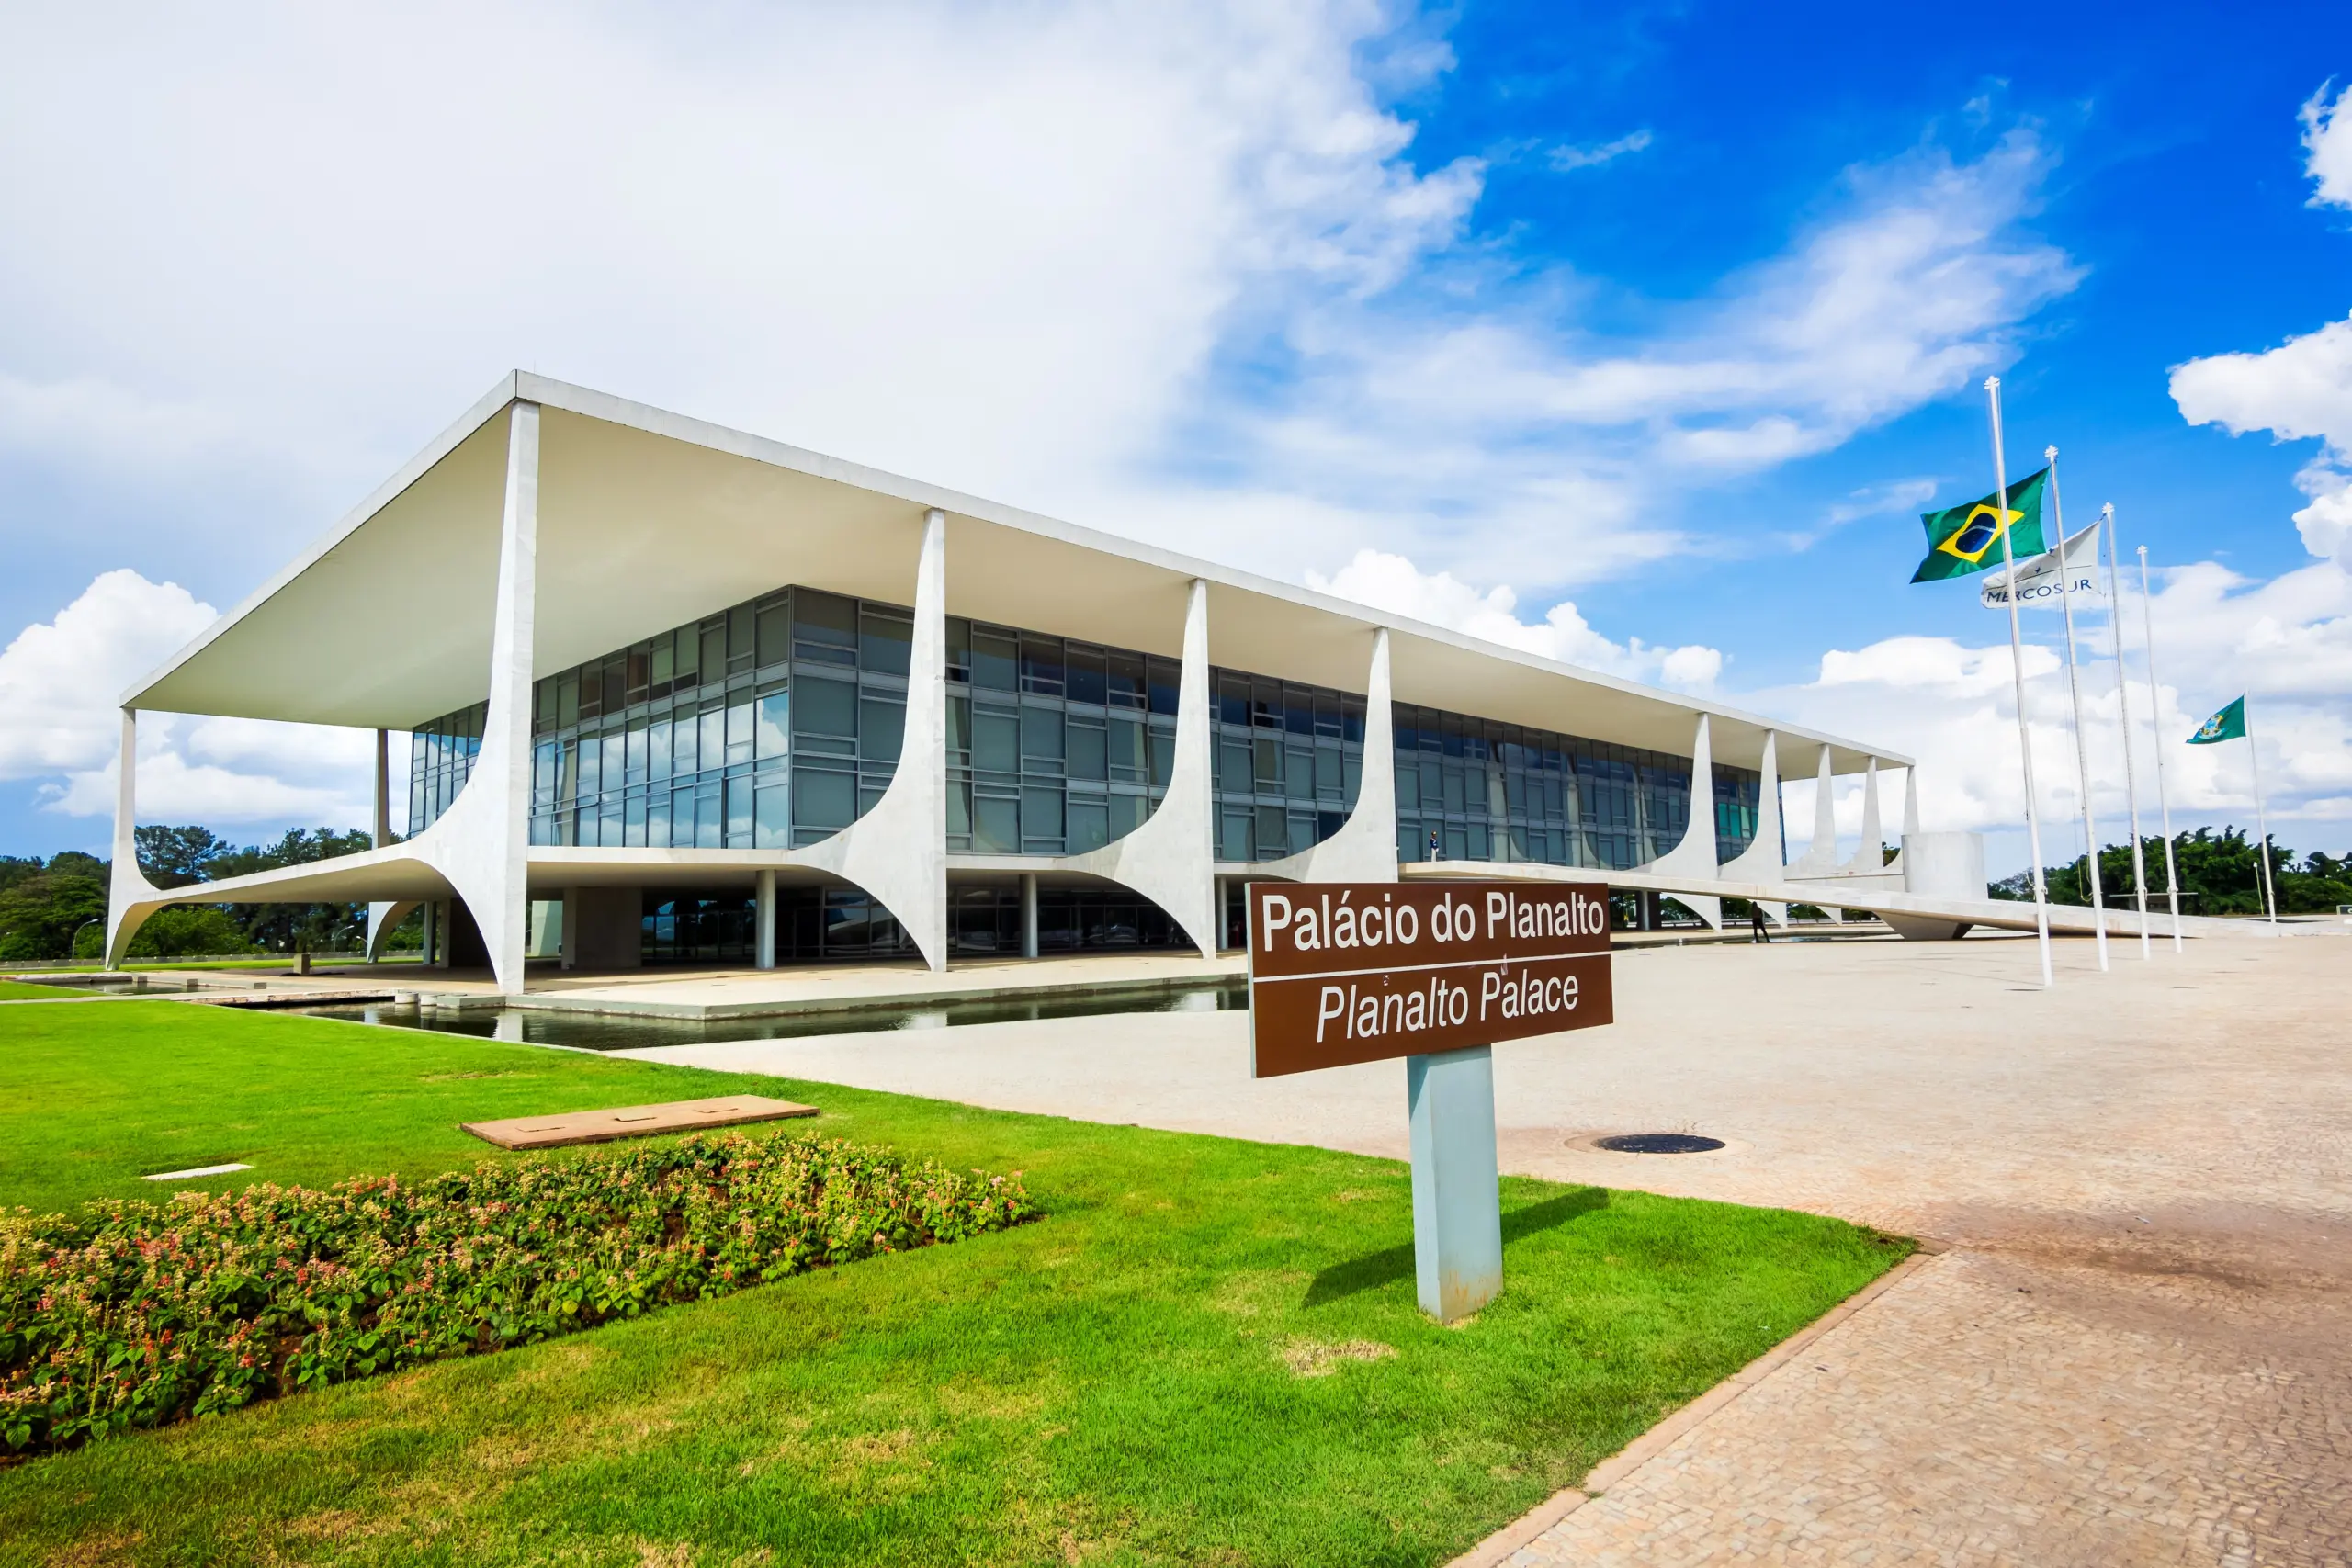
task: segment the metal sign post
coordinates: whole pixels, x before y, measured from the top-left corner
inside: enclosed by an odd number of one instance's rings
[[[1250,884],[1250,939],[1253,1077],[1265,1077],[1401,1056],[1406,1057],[1419,1303],[1442,1323],[1476,1313],[1501,1290],[1501,1244],[1491,1045],[1500,1041],[1606,1024],[1613,1018],[1606,888],[1467,881],[1432,884]]]

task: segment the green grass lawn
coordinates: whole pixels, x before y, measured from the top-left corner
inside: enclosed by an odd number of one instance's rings
[[[243,1158],[256,1179],[318,1183],[363,1171],[423,1174],[487,1156],[456,1122],[756,1089],[822,1106],[816,1130],[967,1166],[1022,1170],[1047,1217],[1014,1231],[835,1269],[529,1348],[335,1388],[0,1470],[0,1562],[741,1563],[1442,1563],[1890,1267],[1906,1245],[1819,1217],[1509,1179],[1505,1183],[1506,1293],[1466,1326],[1437,1327],[1414,1307],[1408,1177],[1404,1166],[1345,1154],[1006,1113],[808,1082],[753,1078],[296,1017],[133,1002],[0,1010],[0,1203],[53,1206],[99,1195],[154,1195],[139,1172]]]
[[[87,996],[91,994],[86,988],[40,985],[0,979],[0,1000],[40,1000]]]

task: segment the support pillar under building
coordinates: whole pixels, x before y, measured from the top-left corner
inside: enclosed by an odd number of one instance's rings
[[[776,877],[774,869],[763,869],[757,873],[755,882],[755,966],[764,971],[776,967],[775,925],[776,921]]]
[[[1023,874],[1020,884],[1022,956],[1032,960],[1040,956],[1038,903],[1038,881],[1035,874]]]

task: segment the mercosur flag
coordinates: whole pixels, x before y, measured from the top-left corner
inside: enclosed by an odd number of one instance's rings
[[[1911,580],[1914,583],[1963,576],[2002,565],[2001,536],[2005,530],[2010,535],[2010,550],[2018,560],[2047,550],[2041,524],[2041,499],[2048,475],[2046,468],[2008,486],[2008,511],[2003,518],[1995,495],[1921,517],[1930,548]]]
[[[2019,558],[2015,570],[2018,603],[2021,608],[2061,608],[2062,603],[2061,551],[2050,551],[2030,559]],[[2097,573],[2098,522],[2094,523],[2066,540],[2064,548],[2064,592],[2077,598],[2101,596]],[[1980,582],[1980,601],[1985,608],[2006,609],[2009,602],[2009,572],[1996,572]]]
[[[2209,744],[2246,736],[2245,698],[2242,695],[2211,716],[2188,740],[2188,744]]]

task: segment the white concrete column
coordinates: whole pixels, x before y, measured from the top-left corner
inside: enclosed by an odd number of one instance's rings
[[[1766,731],[1760,762],[1759,807],[1755,835],[1747,849],[1720,868],[1720,876],[1728,881],[1775,883],[1781,881],[1785,874],[1781,845],[1781,837],[1780,780],[1777,769],[1777,732]],[[1776,902],[1760,902],[1767,918],[1785,925],[1788,906]]]
[[[119,967],[131,940],[147,919],[169,901],[144,876],[138,864],[135,831],[136,711],[127,707],[121,710],[117,798],[103,965],[110,971]]]
[[[1868,761],[1865,779],[1861,836],[1855,854],[1842,869],[1849,874],[1885,875],[1889,870],[1883,860],[1883,834],[1878,776],[1878,760],[1872,756]]]
[[[1022,957],[1035,959],[1040,956],[1038,897],[1038,879],[1035,873],[1023,874],[1020,879],[1020,912],[1022,937]]]
[[[524,991],[527,922],[527,853],[541,411],[537,403],[516,400],[509,409],[509,442],[484,733],[468,783],[438,821],[429,859],[461,897],[481,932],[499,989],[510,995]]]
[[[1208,621],[1208,583],[1196,578],[1189,586],[1184,626],[1173,766],[1169,785],[1149,818],[1135,830],[1104,846],[1062,862],[1069,868],[1106,877],[1144,895],[1168,914],[1204,957],[1216,956],[1220,931],[1213,854],[1215,810]]]
[[[1819,749],[1813,835],[1805,852],[1788,866],[1789,876],[1816,877],[1836,874],[1838,865],[1836,849],[1833,762],[1833,749],[1825,742]]]
[[[900,757],[882,798],[852,826],[797,857],[804,863],[833,872],[874,897],[898,919],[934,973],[946,968],[946,871],[945,513],[933,508],[926,513],[918,559],[907,708]]]
[[[379,850],[391,843],[390,821],[389,731],[379,728],[375,733],[374,799],[372,846]],[[387,935],[415,906],[393,901],[375,901],[368,906],[365,956],[374,962]]]
[[[1313,882],[1388,882],[1396,880],[1398,864],[1389,631],[1384,626],[1374,629],[1366,681],[1366,709],[1361,775],[1357,800],[1347,821],[1335,835],[1304,852],[1261,865],[1260,874]]]
[[[755,966],[763,971],[776,967],[776,877],[774,869],[762,869],[756,874],[755,886],[756,931]]]
[[[1702,712],[1696,716],[1689,807],[1685,834],[1674,849],[1639,870],[1655,874],[1677,876],[1700,888],[1720,879],[1717,859],[1709,716]],[[1711,927],[1721,929],[1721,897],[1677,888],[1671,894]]]

